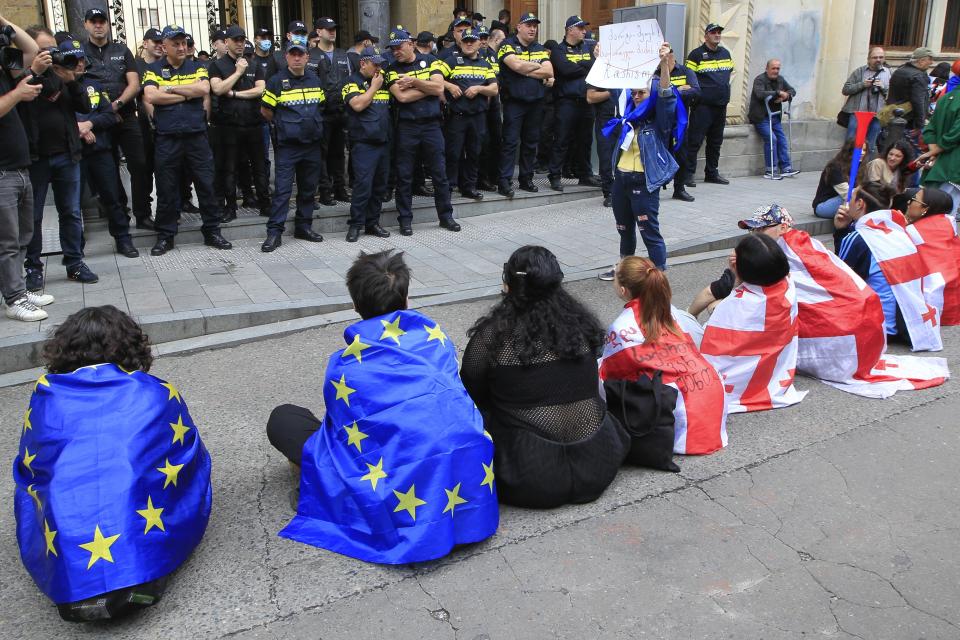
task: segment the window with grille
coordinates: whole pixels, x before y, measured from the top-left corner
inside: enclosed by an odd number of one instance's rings
[[[886,48],[910,50],[922,46],[929,0],[875,0],[870,41],[871,45],[882,46]],[[951,5],[960,4],[952,0]]]

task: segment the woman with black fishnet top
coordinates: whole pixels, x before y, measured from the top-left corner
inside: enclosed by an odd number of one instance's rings
[[[515,251],[503,268],[504,297],[467,332],[470,339],[464,354],[461,373],[463,383],[481,411],[495,446],[495,472],[500,501],[524,507],[548,508],[568,503],[583,503],[597,499],[613,479],[629,448],[629,437],[617,421],[609,415],[599,393],[597,359],[605,332],[596,317],[561,287],[563,275],[555,256],[544,247],[526,246]]]

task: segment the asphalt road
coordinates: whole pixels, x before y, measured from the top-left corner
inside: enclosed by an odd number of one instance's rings
[[[342,346],[341,325],[236,347],[158,360],[153,372],[180,388],[213,459],[214,507],[206,537],[192,558],[175,575],[162,602],[138,617],[114,624],[68,625],[25,573],[17,553],[11,500],[0,515],[0,638],[213,638],[468,638],[809,638],[960,638],[960,481],[955,471],[960,452],[960,398],[955,380],[937,389],[902,393],[883,401],[850,396],[808,378],[797,383],[812,393],[797,407],[730,418],[730,446],[711,456],[679,459],[680,475],[626,467],[596,503],[545,511],[503,508],[498,535],[435,562],[403,567],[375,566],[276,537],[292,514],[286,498],[291,485],[288,466],[267,442],[263,426],[272,407],[283,402],[299,403],[322,413],[321,385],[327,354]],[[1,447],[13,459],[31,386],[0,389]],[[462,349],[467,328],[491,304],[487,300],[426,309]],[[677,306],[685,307],[695,292],[719,272],[721,259],[670,269]],[[569,285],[607,323],[621,309],[608,284],[593,279]],[[955,373],[959,371],[960,329],[944,329],[945,352]],[[0,491],[11,497],[13,486],[9,472],[0,477]]]

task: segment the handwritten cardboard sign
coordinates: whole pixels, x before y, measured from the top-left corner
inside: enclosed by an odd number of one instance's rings
[[[612,88],[627,89],[648,86],[659,65],[659,49],[665,40],[657,21],[652,19],[629,22],[600,26],[600,53],[586,79],[587,84],[600,88]]]

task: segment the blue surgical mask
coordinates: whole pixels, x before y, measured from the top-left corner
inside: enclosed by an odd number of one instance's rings
[[[263,51],[269,51],[272,47],[272,41],[264,39],[258,41],[258,47]]]

